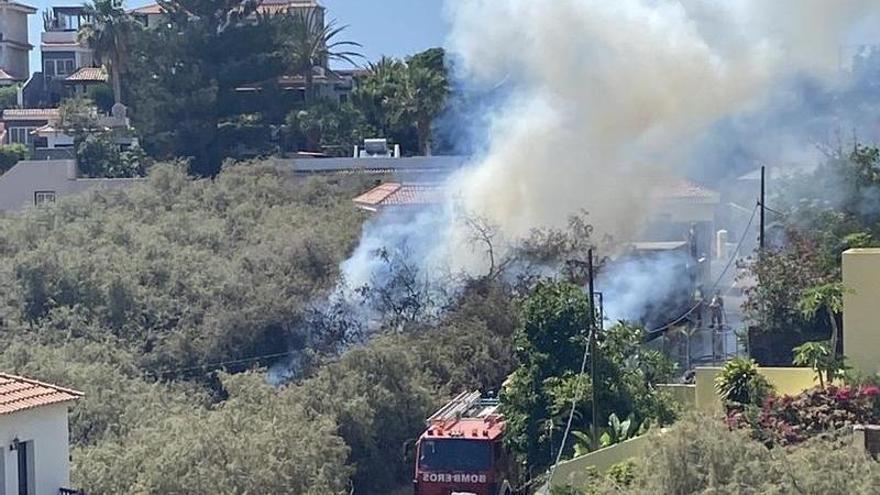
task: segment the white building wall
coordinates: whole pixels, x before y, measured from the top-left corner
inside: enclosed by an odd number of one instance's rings
[[[33,495],[56,495],[60,487],[69,488],[69,448],[68,409],[67,404],[63,403],[34,408],[0,416],[0,473],[0,479],[4,480],[0,488],[0,495],[18,495],[18,478],[17,451],[10,451],[10,446],[16,437],[21,442],[33,441],[34,485]]]
[[[3,29],[4,39],[13,41],[24,44],[28,44],[28,30],[27,13],[18,10],[4,9],[2,13],[4,18]]]
[[[24,12],[8,7],[0,7],[0,30],[3,34],[3,40],[24,44],[28,44],[28,15]],[[8,43],[4,43],[3,48],[0,52],[0,64],[9,74],[25,80],[29,75],[29,51],[19,46],[14,46]]]

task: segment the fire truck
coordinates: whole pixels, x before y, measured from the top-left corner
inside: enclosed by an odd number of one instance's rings
[[[494,398],[484,398],[479,391],[461,393],[426,420],[426,429],[420,437],[416,446],[416,456],[414,486],[414,495],[514,495],[509,479],[513,479],[511,466],[502,443],[505,426],[504,420],[499,411],[499,401]]]

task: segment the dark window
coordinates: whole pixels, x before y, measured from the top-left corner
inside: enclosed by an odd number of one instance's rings
[[[33,139],[31,132],[36,128],[28,127],[10,127],[8,131],[9,133],[9,142],[11,143],[30,144]]]
[[[34,204],[38,206],[43,204],[54,203],[56,198],[54,191],[36,191],[34,194]]]
[[[484,441],[457,439],[439,439],[437,440],[422,440],[419,452],[420,456],[419,463],[420,469],[427,471],[455,471],[473,472],[488,471],[492,465],[492,456],[491,443]]]
[[[65,69],[68,74],[72,74],[75,70],[75,60],[71,60],[69,59],[64,61],[65,63]]]
[[[44,69],[46,76],[54,76],[55,74],[55,65],[53,60],[48,60],[43,64],[45,65]]]

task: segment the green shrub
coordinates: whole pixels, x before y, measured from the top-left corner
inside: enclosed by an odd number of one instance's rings
[[[637,464],[631,460],[627,460],[613,465],[608,470],[606,474],[607,478],[619,486],[628,486],[632,484],[636,477],[637,473]]]
[[[26,160],[29,156],[29,150],[25,145],[18,143],[6,145],[0,145],[0,174],[4,173],[10,169],[21,160]]]
[[[110,112],[115,102],[113,91],[109,84],[96,84],[88,87],[86,91],[86,97],[93,101],[100,111],[105,114]]]
[[[739,357],[727,362],[715,380],[715,388],[724,403],[728,405],[760,405],[772,390],[772,386],[764,376],[760,374],[756,363],[752,360]]]
[[[8,86],[0,87],[0,110],[5,109],[11,108],[15,108],[18,104],[18,86],[12,85],[14,86]]]
[[[793,363],[798,366],[806,366],[813,369],[822,387],[834,381],[837,377],[842,376],[845,369],[844,358],[836,356],[832,351],[832,345],[828,342],[807,342],[793,349],[794,356]]]

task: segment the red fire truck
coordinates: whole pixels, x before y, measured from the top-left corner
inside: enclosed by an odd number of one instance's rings
[[[510,465],[502,444],[502,438],[505,427],[504,419],[498,410],[499,402],[493,398],[483,398],[479,391],[461,393],[426,420],[428,426],[417,442],[414,487],[414,495],[512,495]]]

